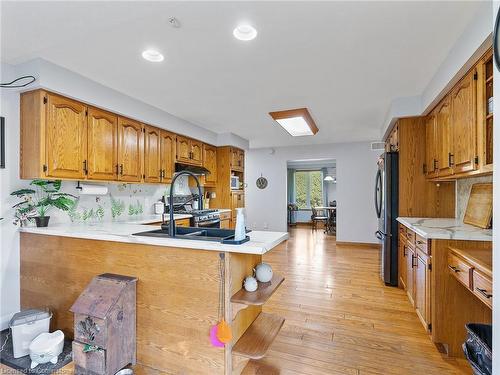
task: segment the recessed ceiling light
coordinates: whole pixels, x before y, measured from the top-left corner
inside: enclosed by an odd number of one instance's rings
[[[257,35],[257,30],[253,27],[247,24],[243,24],[238,26],[233,30],[233,34],[236,39],[244,41],[249,41],[254,39]]]
[[[146,60],[147,60],[151,62],[160,62],[164,60],[164,56],[158,51],[151,49],[149,49],[142,52],[142,57]]]
[[[287,131],[290,135],[295,137],[300,136],[310,136],[314,135],[319,131],[307,108],[300,108],[296,109],[274,112],[269,113],[272,118]]]

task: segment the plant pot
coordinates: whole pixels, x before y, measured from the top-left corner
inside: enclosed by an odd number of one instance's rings
[[[34,217],[35,222],[37,227],[47,227],[49,222],[50,216],[46,216],[42,217],[36,216],[38,217]]]

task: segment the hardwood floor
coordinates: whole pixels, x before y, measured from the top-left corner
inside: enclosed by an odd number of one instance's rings
[[[471,370],[465,360],[448,359],[441,355],[432,343],[420,323],[404,292],[400,289],[384,286],[379,277],[379,251],[374,249],[341,245],[336,246],[335,237],[324,235],[322,230],[313,231],[309,228],[299,227],[292,229],[290,240],[264,256],[264,260],[272,265],[275,271],[284,275],[287,279],[264,307],[265,312],[274,312],[286,318],[284,326],[264,359],[259,362],[279,369],[281,374],[329,375],[418,374],[472,374]]]

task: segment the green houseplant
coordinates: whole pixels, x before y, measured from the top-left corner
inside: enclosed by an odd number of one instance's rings
[[[59,192],[61,188],[61,180],[41,180],[37,179],[32,181],[29,188],[21,189],[13,192],[10,194],[23,200],[12,207],[16,209],[14,223],[23,226],[28,221],[35,220],[37,227],[47,227],[50,217],[46,215],[50,209],[54,207],[64,211],[70,210],[74,205],[76,197],[70,194]]]

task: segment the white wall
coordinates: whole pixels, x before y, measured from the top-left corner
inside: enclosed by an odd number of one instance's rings
[[[500,217],[500,171],[499,167],[500,147],[500,129],[498,126],[497,116],[494,120],[495,124],[494,129],[494,172],[493,176],[494,196],[493,202],[494,206],[493,215],[493,281],[493,295],[499,295],[500,291],[500,224],[497,218]],[[493,301],[493,364],[494,374],[500,374],[500,345],[500,303],[497,297]],[[498,113],[498,109],[500,109],[500,84],[494,84],[494,107]],[[500,1],[493,1],[493,18],[492,23],[494,26],[496,13],[499,11]],[[500,71],[494,67],[494,77],[495,83],[500,81]]]
[[[370,143],[362,143],[351,143],[308,146],[275,148],[274,152],[270,149],[251,149],[247,152],[246,163],[246,181],[248,185],[246,192],[247,222],[250,227],[259,230],[265,229],[281,231],[286,231],[287,209],[287,161],[296,160],[319,159],[335,159],[337,164],[336,174],[337,178],[336,194],[337,202],[337,241],[377,243],[373,234],[376,230],[377,224],[373,201],[374,180],[377,166],[376,161],[381,152],[374,152],[370,150]],[[255,184],[256,179],[262,175],[268,179],[268,187],[263,190],[258,189]]]

